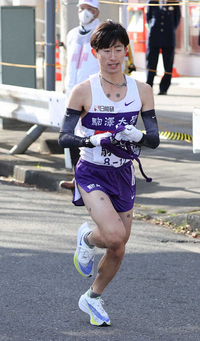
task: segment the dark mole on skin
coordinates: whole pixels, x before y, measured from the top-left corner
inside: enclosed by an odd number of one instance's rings
[[[89,210],[91,213],[91,208],[89,206]]]
[[[129,215],[128,213],[127,218],[130,218],[130,214]]]
[[[100,200],[104,200],[103,196],[102,198],[101,196]]]

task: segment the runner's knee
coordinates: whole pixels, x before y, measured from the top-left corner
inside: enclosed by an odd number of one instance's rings
[[[122,261],[123,258],[125,253],[125,245],[123,244],[121,244],[121,246],[115,249],[107,249],[107,253],[109,256],[111,258],[117,262],[118,264],[121,260]]]
[[[123,245],[125,248],[126,238],[126,233],[125,229],[121,226],[122,227],[117,230],[116,229],[111,232],[105,236],[106,244],[107,248],[114,250],[117,249],[121,248]]]

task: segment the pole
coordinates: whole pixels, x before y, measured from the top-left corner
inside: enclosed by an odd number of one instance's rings
[[[45,89],[51,91],[55,91],[55,0],[46,0],[45,5],[45,52],[46,68],[45,85]],[[10,150],[9,154],[23,154],[33,142],[37,140],[42,133],[46,130],[46,126],[34,125],[27,132],[25,137],[21,141]]]
[[[128,6],[124,5],[123,6],[124,0],[119,0],[119,3],[121,3],[121,5],[119,5],[119,21],[122,26],[123,26],[126,30],[128,25],[127,22],[127,7]],[[127,76],[128,74],[128,61],[126,57],[125,56],[124,64],[125,68],[124,72]]]
[[[123,4],[119,6],[119,21],[122,26],[123,26],[126,30],[128,26],[127,11],[127,5],[123,5],[124,1],[125,0],[118,0],[120,1],[118,2]]]
[[[61,41],[64,43],[63,48],[61,52],[61,64],[65,66],[66,67],[62,67],[63,90],[64,93],[66,91],[65,86],[66,68],[67,59],[66,56],[66,48],[67,34],[69,30],[69,22],[68,18],[69,12],[69,5],[66,0],[66,2],[62,1],[61,8],[61,16],[60,20],[61,24]],[[72,171],[73,170],[70,152],[70,149],[68,148],[64,148],[65,160],[65,167],[68,171]]]
[[[55,91],[55,0],[46,0],[45,13],[46,20],[45,21],[45,40],[46,44],[45,45],[46,65],[45,90]]]
[[[67,63],[66,54],[66,45],[67,27],[67,3],[64,3],[62,0],[60,14],[61,32],[61,36],[60,38],[63,43],[63,47],[60,52],[61,64],[63,66],[62,69],[62,78],[63,92],[65,92],[65,87],[64,85],[66,73],[66,61]]]
[[[33,142],[35,142],[42,133],[46,128],[46,127],[38,125],[33,125],[27,132],[24,138],[16,145],[12,148],[9,152],[10,155],[19,154],[23,154]]]

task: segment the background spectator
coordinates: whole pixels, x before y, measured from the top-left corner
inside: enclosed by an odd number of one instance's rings
[[[163,62],[165,73],[161,80],[159,86],[160,90],[159,95],[166,95],[171,82],[176,41],[175,36],[175,32],[179,24],[181,16],[180,9],[180,5],[174,5],[175,1],[163,1],[150,0],[147,4],[155,4],[155,6],[147,6],[147,10],[146,17],[149,28],[149,31],[147,45],[146,63],[147,69],[147,83],[152,86],[153,86],[154,77],[156,73],[157,66],[160,49],[162,50],[162,54]]]

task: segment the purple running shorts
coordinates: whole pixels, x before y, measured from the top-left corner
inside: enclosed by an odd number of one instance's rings
[[[77,184],[81,187],[88,193],[95,190],[100,190],[107,194],[111,201],[114,207],[117,212],[125,212],[133,208],[134,202],[135,200],[136,188],[134,172],[134,167],[132,161],[130,161],[118,168],[111,166],[104,166],[93,164],[84,160],[79,159],[75,171],[75,189],[73,199],[72,201],[75,206],[85,206],[78,188]]]

